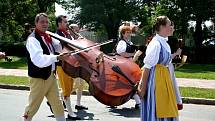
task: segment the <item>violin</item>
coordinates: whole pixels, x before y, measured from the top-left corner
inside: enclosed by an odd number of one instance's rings
[[[141,70],[138,65],[131,61],[125,58],[118,55],[110,56],[105,54],[99,50],[99,46],[109,43],[113,42],[113,40],[108,41],[101,44],[99,43],[95,43],[91,41],[84,38],[80,38],[76,40],[70,40],[53,33],[47,31],[46,33],[54,38],[58,39],[62,42],[67,43],[63,50],[63,53],[69,53],[71,56],[64,56],[62,63],[63,70],[69,75],[74,78],[79,77],[87,81],[89,85],[89,92],[100,102],[106,105],[111,106],[116,106],[121,105],[128,101],[136,92],[137,85],[141,77]]]

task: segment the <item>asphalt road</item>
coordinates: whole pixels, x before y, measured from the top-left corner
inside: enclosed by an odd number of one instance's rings
[[[120,106],[115,109],[108,108],[108,107],[100,103],[94,98],[91,96],[83,96],[82,99],[82,104],[86,106],[88,106],[89,110],[85,111],[81,111],[77,112],[78,111],[73,108],[73,109],[81,118],[85,120],[89,120],[112,121],[136,121],[140,120],[139,110],[135,110],[133,107],[135,103],[134,104],[134,100],[131,100],[125,104]],[[23,121],[22,115],[23,115],[25,105],[26,105],[27,101],[28,91],[0,89],[0,121]],[[180,121],[215,121],[215,106],[203,105],[184,104],[184,108],[180,113]],[[33,119],[33,121],[55,121],[52,114],[49,109],[49,107],[45,104],[46,100],[45,98],[39,110]],[[71,99],[73,104],[75,104],[76,100],[76,96],[72,94]],[[64,114],[67,115],[67,113]],[[69,121],[71,120],[66,120]]]

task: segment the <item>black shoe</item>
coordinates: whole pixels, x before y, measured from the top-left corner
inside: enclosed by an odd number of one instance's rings
[[[47,105],[48,105],[52,113],[53,113],[52,107],[51,106],[49,102],[47,100]]]
[[[140,109],[140,104],[135,104],[135,109]]]
[[[82,119],[77,116],[73,117],[68,114],[68,119],[75,120],[80,120]]]
[[[88,108],[84,106],[81,106],[75,105],[75,109],[80,110],[88,110]]]

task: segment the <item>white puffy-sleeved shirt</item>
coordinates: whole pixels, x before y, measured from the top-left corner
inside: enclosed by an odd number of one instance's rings
[[[171,52],[171,50],[169,44],[167,43],[168,39],[169,38],[165,38],[157,34],[155,35],[157,36],[153,37],[153,38],[147,47],[146,51],[146,55],[144,59],[144,68],[148,68],[149,69],[157,64],[159,60],[159,56],[161,48],[160,42],[162,44],[163,48],[167,50],[170,54]]]
[[[30,54],[31,62],[32,60],[33,64],[40,68],[48,67],[48,66],[52,65],[52,71],[56,70],[55,69],[55,62],[59,61],[57,59],[57,55],[54,55],[54,53],[53,46],[55,50],[55,52],[59,52],[59,54],[62,50],[62,47],[60,43],[61,42],[53,38],[52,39],[52,47],[51,44],[47,45],[47,43],[45,41],[43,36],[42,35],[42,39],[44,43],[45,43],[49,50],[50,54],[50,55],[43,54],[43,50],[41,46],[39,41],[34,37],[29,37],[27,40],[26,47],[28,51]]]
[[[117,53],[120,54],[124,52],[126,52],[127,44],[124,40],[120,40],[117,45],[116,50]],[[130,41],[126,41],[131,45],[132,45],[134,44]]]

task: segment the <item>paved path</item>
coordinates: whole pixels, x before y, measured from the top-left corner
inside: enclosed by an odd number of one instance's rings
[[[81,101],[83,105],[87,106],[90,110],[82,111],[78,111],[74,109],[74,105],[76,102],[76,95],[71,95],[71,100],[73,111],[85,121],[136,121],[140,121],[140,114],[139,110],[135,110],[133,107],[136,101],[132,100],[131,100],[115,109],[108,108],[108,107],[98,102],[94,97],[90,96],[83,96]],[[29,93],[29,91],[16,90],[10,90],[0,89],[0,98],[1,96],[0,103],[1,108],[0,115],[0,121],[23,121],[22,115],[23,115],[25,105],[27,104],[27,97]],[[202,105],[184,104],[184,109],[180,111],[179,112],[179,117],[180,121],[215,121],[215,106],[207,105]],[[53,117],[52,113],[50,112],[49,108],[46,104],[46,100],[45,98],[39,110],[32,121],[56,121]],[[67,121],[73,121],[68,119],[67,119]],[[67,112],[65,112],[65,115],[67,115]]]
[[[178,85],[184,87],[191,87],[204,88],[215,89],[215,80],[211,80],[197,79],[193,79],[181,78],[177,78]]]
[[[215,89],[215,80],[211,80],[195,79],[179,78],[177,78],[178,85],[182,87],[190,87],[205,88]],[[0,75],[7,75],[22,76],[27,76],[27,70],[13,69],[0,69]]]
[[[181,87],[191,87],[204,88],[215,89],[215,80],[208,80],[192,79],[181,78],[177,78],[178,84]],[[194,98],[186,97],[182,97],[183,102],[185,103],[202,104],[211,105],[215,105],[215,100],[213,99]],[[27,76],[27,70],[13,69],[0,69],[0,75],[6,75],[23,76]],[[28,90],[29,88],[25,86],[18,85],[8,85],[0,84],[0,88],[9,89],[11,89]],[[84,91],[82,92],[86,95],[89,95],[89,93],[88,91]]]
[[[20,76],[29,76],[27,74],[27,70],[15,69],[0,69],[0,75],[7,75]]]

